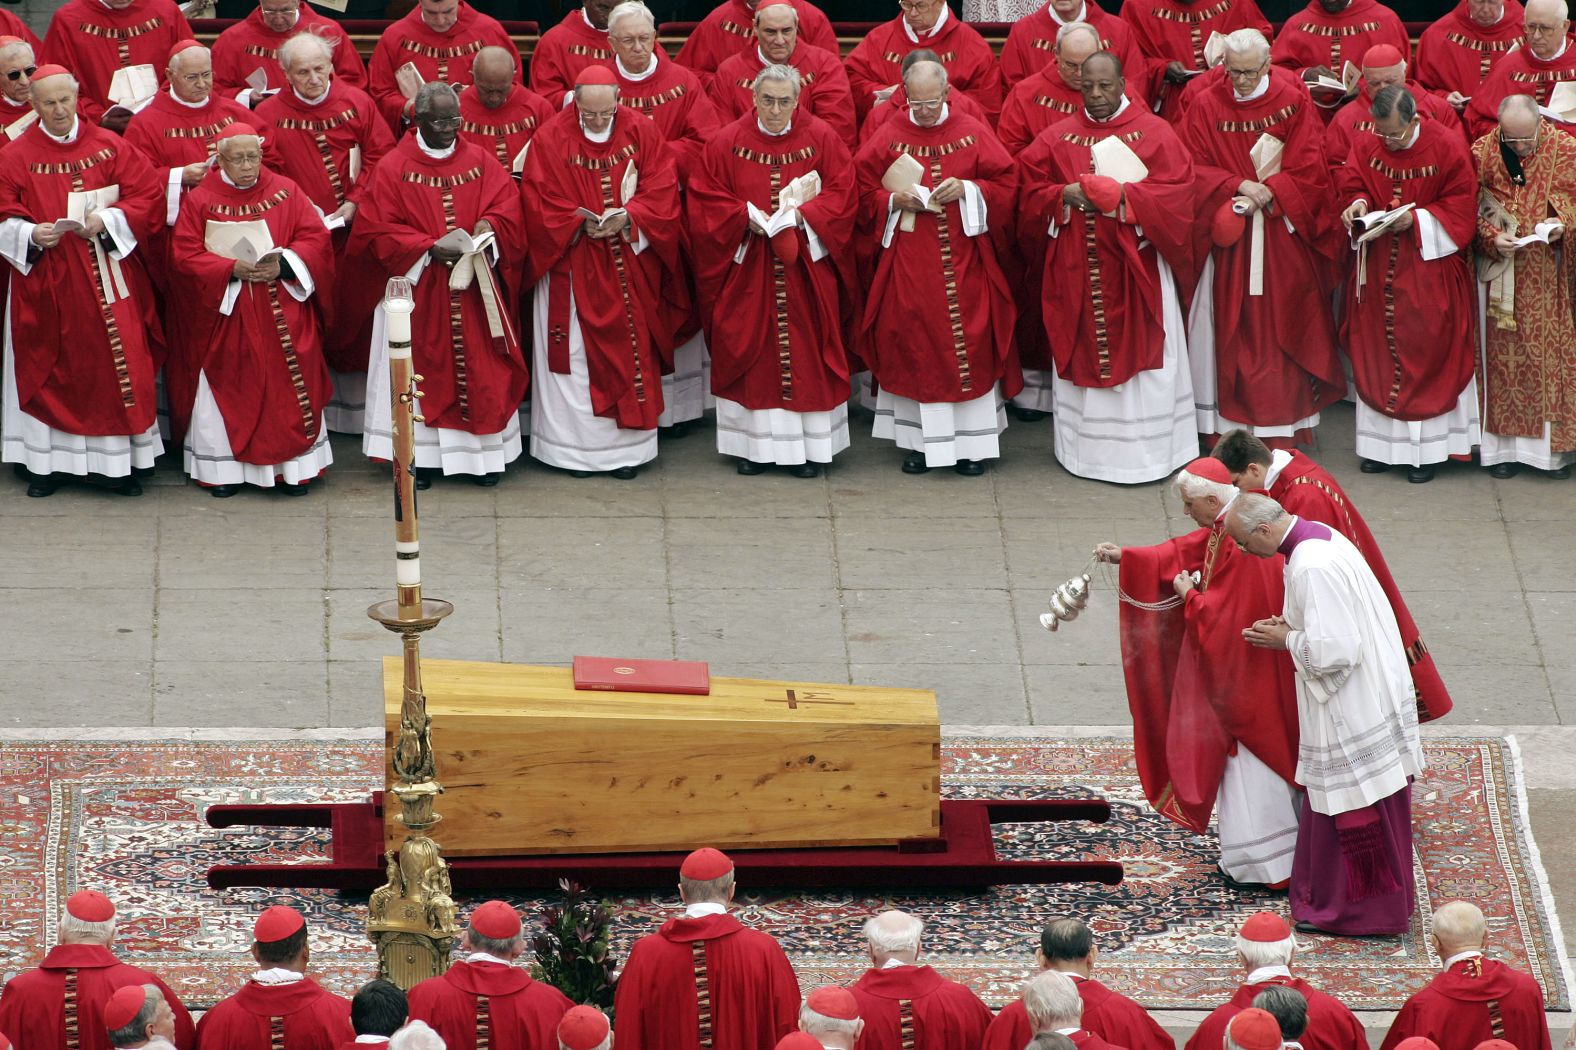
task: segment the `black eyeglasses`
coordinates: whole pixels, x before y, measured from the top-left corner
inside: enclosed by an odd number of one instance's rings
[[[36,72],[37,66],[29,66],[22,69],[8,71],[6,74],[7,79],[14,81],[19,79],[24,74],[30,77]]]

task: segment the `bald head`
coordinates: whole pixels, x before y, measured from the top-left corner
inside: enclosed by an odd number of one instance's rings
[[[1465,901],[1451,901],[1436,909],[1433,916],[1432,933],[1437,942],[1440,955],[1446,958],[1462,951],[1481,950],[1486,939],[1487,927],[1482,911],[1475,905]]]
[[[945,68],[938,62],[923,61],[913,65],[902,74],[905,92],[910,99],[920,96],[926,96],[933,91],[938,92],[947,85],[947,76]]]
[[[1101,39],[1097,30],[1090,24],[1083,22],[1074,22],[1063,26],[1059,29],[1056,37],[1055,50],[1059,56],[1076,56],[1079,63],[1101,49]]]
[[[485,109],[494,110],[503,107],[512,94],[516,72],[516,58],[512,50],[490,45],[477,53],[472,65],[472,90]]]
[[[799,26],[798,11],[790,4],[772,3],[756,9],[754,20],[754,29],[758,45],[768,64],[788,64],[796,49]]]

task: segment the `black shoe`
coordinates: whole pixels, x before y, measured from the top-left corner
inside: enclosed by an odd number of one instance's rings
[[[1407,480],[1413,484],[1421,484],[1431,482],[1435,475],[1435,466],[1430,464],[1408,469]]]
[[[122,497],[140,497],[143,493],[140,483],[135,477],[128,476],[114,481],[107,489],[111,492]]]
[[[1503,480],[1513,477],[1519,472],[1520,465],[1516,463],[1500,463],[1489,467],[1489,472],[1492,478]]]
[[[1361,472],[1367,474],[1375,474],[1387,472],[1389,469],[1389,465],[1381,462],[1369,459],[1363,459],[1360,466]]]
[[[1572,472],[1570,465],[1566,465],[1551,470],[1545,471],[1546,476],[1553,480],[1566,480],[1570,478]]]
[[[154,476],[156,468],[151,466],[149,467],[133,468],[131,473],[133,477],[140,479]]]
[[[1010,403],[1008,409],[1014,418],[1022,422],[1038,422],[1048,417],[1049,413],[1039,410],[1021,407]]]
[[[966,459],[960,459],[954,464],[954,469],[957,474],[965,476],[979,476],[983,474],[984,468],[980,462]]]
[[[789,471],[793,476],[801,478],[814,478],[819,476],[820,472],[820,468],[818,464],[810,462],[805,463],[792,466]]]
[[[902,472],[909,474],[922,474],[927,473],[929,469],[923,452],[909,452],[902,465]]]
[[[767,469],[767,465],[746,459],[739,459],[736,464],[736,470],[738,474],[748,476],[753,476],[761,474]]]
[[[207,492],[214,498],[224,499],[232,497],[239,491],[240,486],[231,484],[229,485],[218,485],[208,487]]]
[[[31,498],[44,498],[52,495],[57,490],[61,483],[54,474],[36,474],[24,471],[26,478],[29,482],[26,494]]]
[[[585,479],[591,477],[591,472],[579,470],[570,470],[568,472],[571,477],[578,479]]]
[[[474,484],[480,487],[497,487],[502,474],[498,472],[491,472],[473,477]]]
[[[1330,935],[1326,931],[1307,921],[1296,921],[1293,926],[1295,932],[1307,934],[1315,934]]]
[[[689,433],[690,425],[688,421],[685,421],[676,423],[669,427],[663,428],[661,432],[662,436],[676,439],[685,437]]]
[[[609,472],[612,477],[619,480],[629,480],[635,478],[638,472],[638,468],[634,466],[625,466],[613,470]]]
[[[307,495],[309,491],[309,482],[294,484],[284,484],[277,486],[283,494],[289,497],[296,498],[303,497]]]
[[[417,467],[414,471],[415,476],[414,481],[416,489],[422,491],[428,490],[431,486],[433,478],[442,474],[441,468],[425,468]]]

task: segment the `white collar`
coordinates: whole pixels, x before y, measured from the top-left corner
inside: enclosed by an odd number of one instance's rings
[[[509,960],[501,958],[486,952],[472,952],[463,960],[468,963],[489,962],[512,967],[513,963]]]
[[[1241,492],[1233,487],[1233,493],[1222,507],[1216,519],[1217,522],[1222,520],[1228,512],[1230,507],[1239,493]],[[1252,975],[1249,976],[1248,983],[1254,983]],[[1264,970],[1275,969],[1272,967],[1268,967]],[[1289,977],[1289,970],[1285,975]],[[1260,971],[1253,971],[1257,973]]]
[[[201,102],[195,103],[188,102],[180,98],[171,87],[168,90],[168,94],[171,99],[183,107],[190,109],[202,109],[207,108],[212,97],[211,92],[208,98]]]
[[[760,131],[764,134],[770,137],[781,137],[789,133],[792,129],[792,123],[791,119],[781,132],[770,132],[757,117],[757,124]]]
[[[1121,103],[1116,111],[1112,113],[1110,117],[1100,120],[1091,116],[1089,118],[1097,123],[1104,124],[1109,122],[1119,116],[1129,107],[1130,101],[1124,94]],[[1084,114],[1088,115],[1086,109]]]
[[[389,1037],[376,1035],[358,1035],[354,1041],[357,1044],[371,1044],[386,1045],[389,1041]]]
[[[63,136],[57,136],[47,130],[40,119],[37,125],[44,134],[57,143],[62,144],[69,144],[76,141],[80,128],[80,118],[74,117],[72,126],[69,132]]]
[[[20,102],[13,100],[8,96],[0,94],[0,100],[14,108],[31,108],[30,103],[26,102]]]
[[[1445,960],[1442,965],[1442,969],[1448,970],[1456,963],[1472,957],[1483,957],[1483,951],[1474,949],[1461,952],[1451,956]]]
[[[950,105],[945,102],[942,106],[940,115],[934,126],[939,126],[945,123],[950,114]],[[919,126],[915,117],[914,111],[910,109],[907,115],[914,126]]]
[[[291,90],[295,97],[304,104],[311,106],[316,106],[321,105],[326,101],[330,94],[332,89],[332,83],[330,83],[329,88],[324,91],[322,95],[315,99],[309,99],[304,96],[292,85]]]
[[[273,986],[297,983],[305,979],[305,975],[292,970],[276,967],[258,971],[252,975],[251,980],[260,984]]]
[[[577,112],[577,121],[584,136],[590,143],[601,144],[607,143],[610,139],[616,123],[616,116],[609,123],[607,128],[600,132],[593,132],[585,128]]]
[[[715,915],[726,915],[728,910],[725,905],[713,902],[702,902],[686,906],[685,913],[685,918],[697,918]]]
[[[889,958],[881,967],[882,971],[905,967],[915,967],[918,963],[908,963],[895,958]]]
[[[638,82],[646,80],[656,72],[659,60],[656,50],[653,49],[650,62],[644,72],[636,73],[629,72],[620,59],[615,54],[615,62],[618,75],[627,80]]]
[[[1547,59],[1540,58],[1528,48],[1528,55],[1533,61],[1551,63],[1559,59],[1565,52],[1569,44],[1569,38],[1564,38],[1561,42],[1561,46],[1554,56]]]
[[[159,1036],[155,1036],[142,1046],[141,1050],[175,1050],[174,1044]]]
[[[1086,21],[1087,9],[1087,2],[1080,9],[1076,17],[1069,20],[1062,19],[1057,13],[1054,8],[1047,4],[1045,9],[1055,23],[1059,26],[1064,26],[1076,22],[1082,22]]]
[[[1264,485],[1267,491],[1278,478],[1280,474],[1291,462],[1293,457],[1290,452],[1282,449],[1273,449],[1272,454],[1272,461],[1265,473]]]
[[[1082,1029],[1078,1027],[1071,1028],[1062,1028],[1054,1030],[1057,1034],[1061,1034],[1070,1037]]]
[[[943,5],[940,15],[934,25],[929,29],[924,31],[922,35],[927,38],[936,36],[946,24],[950,16],[950,11],[948,5]],[[911,41],[918,43],[921,38],[900,15],[899,19],[905,33]]]
[[[598,29],[590,20],[583,6],[579,12],[587,27],[596,32],[605,34],[608,31],[605,29]]]
[[[1256,968],[1247,975],[1245,983],[1249,985],[1260,983],[1272,977],[1284,977],[1288,978],[1292,976],[1288,967],[1284,965],[1269,965]]]
[[[1246,96],[1238,96],[1233,88],[1232,97],[1237,103],[1244,103],[1256,100],[1264,95],[1269,87],[1272,70],[1266,69],[1265,74],[1260,80],[1258,85]]]
[[[1422,124],[1420,120],[1413,129],[1412,133],[1406,143],[1394,152],[1403,152],[1413,147],[1417,142],[1420,136]]]
[[[455,152],[459,142],[458,136],[448,148],[440,150],[429,147],[425,142],[418,129],[414,132],[414,137],[420,150],[428,157],[440,160],[450,158]]]

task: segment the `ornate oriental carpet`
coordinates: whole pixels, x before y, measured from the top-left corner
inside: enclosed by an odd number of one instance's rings
[[[311,922],[314,971],[328,987],[347,994],[375,972],[375,954],[364,938],[365,901],[325,891],[207,890],[203,873],[213,863],[271,859],[323,859],[327,832],[301,828],[213,830],[201,818],[214,803],[354,801],[381,784],[381,748],[370,741],[236,740],[217,742],[0,742],[0,977],[33,966],[53,939],[53,917],[77,888],[105,891],[119,906],[118,952],[164,976],[189,1004],[204,1008],[246,979],[252,917],[268,903],[295,903]],[[970,984],[995,1006],[1010,1000],[1032,968],[1039,926],[1052,913],[1079,914],[1096,929],[1100,978],[1151,1008],[1201,1009],[1222,1001],[1235,986],[1233,932],[1245,916],[1261,908],[1285,912],[1285,897],[1234,892],[1213,872],[1218,853],[1214,837],[1193,835],[1156,816],[1142,800],[1129,742],[1118,738],[1042,739],[952,738],[943,745],[944,790],[954,798],[1104,795],[1115,811],[1107,825],[999,826],[998,849],[1006,856],[1119,859],[1127,871],[1123,885],[1003,886],[985,894],[783,896],[741,888],[740,917],[782,940],[805,986],[853,979],[863,968],[862,922],[879,909],[898,906],[924,917],[926,961]],[[1536,976],[1551,1010],[1571,1009],[1558,924],[1530,833],[1514,744],[1494,739],[1449,738],[1426,741],[1429,771],[1413,786],[1420,911],[1406,936],[1357,939],[1303,936],[1297,972],[1357,1009],[1394,1009],[1438,969],[1424,935],[1430,903],[1459,897],[1477,902],[1491,921],[1491,953]],[[616,897],[617,954],[673,913],[673,899]],[[529,928],[542,900],[518,897]]]

